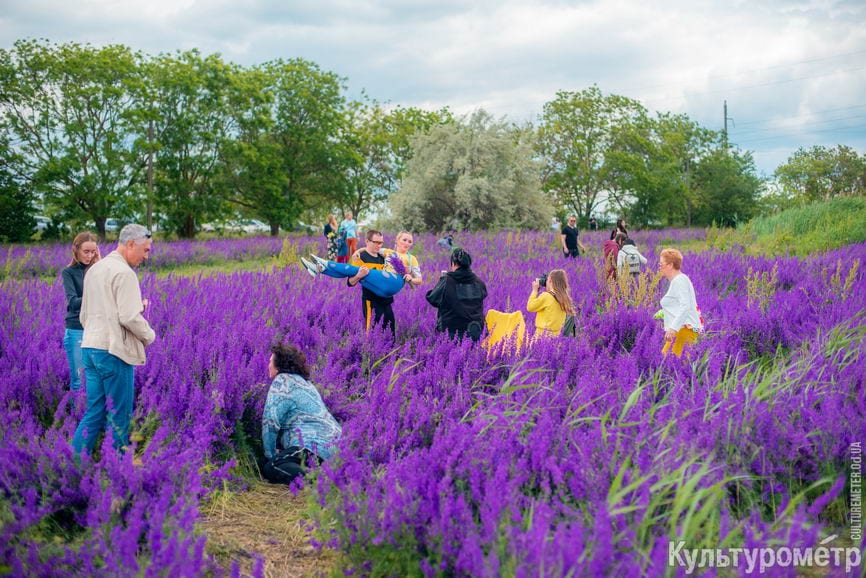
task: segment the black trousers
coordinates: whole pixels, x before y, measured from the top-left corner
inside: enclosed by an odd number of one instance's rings
[[[461,339],[467,336],[471,338],[473,342],[478,342],[481,337],[483,329],[482,325],[477,320],[469,323],[466,329],[461,329],[447,328],[446,330],[450,339],[454,339],[456,337]]]
[[[372,300],[363,299],[362,301],[365,324],[365,331],[369,331],[372,325],[382,325],[383,328],[389,328],[392,334],[396,337],[395,323],[395,319],[391,303],[384,305]]]
[[[272,459],[264,459],[259,462],[259,468],[264,479],[271,483],[289,485],[299,476],[304,476],[306,465],[310,459],[317,463],[321,463],[321,459],[315,454],[303,448],[293,446],[277,452]]]

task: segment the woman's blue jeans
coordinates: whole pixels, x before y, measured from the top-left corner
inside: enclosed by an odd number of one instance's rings
[[[73,392],[81,388],[81,376],[83,369],[83,365],[81,348],[81,344],[84,331],[80,330],[66,328],[64,336],[63,343],[66,353],[69,365],[70,373],[70,388]]]
[[[402,278],[394,273],[378,269],[370,269],[368,275],[360,280],[360,284],[377,295],[384,298],[393,297],[403,288],[404,282]],[[333,262],[329,261],[327,267],[321,272],[325,275],[336,278],[347,278],[352,277],[357,274],[359,267],[351,264]]]
[[[110,425],[115,449],[122,450],[128,443],[130,422],[133,414],[134,388],[134,367],[105,350],[86,348],[82,348],[82,355],[86,379],[86,390],[87,408],[71,442],[76,455],[86,448],[88,452],[92,452],[99,434],[105,428],[106,422]]]

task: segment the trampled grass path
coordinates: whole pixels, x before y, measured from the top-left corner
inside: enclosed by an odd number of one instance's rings
[[[233,564],[238,564],[243,575],[252,575],[259,556],[264,562],[263,577],[270,578],[330,576],[339,556],[331,550],[314,548],[310,543],[309,520],[303,494],[293,495],[287,487],[251,481],[247,491],[219,493],[207,504],[202,506],[202,520],[198,527],[208,538],[207,549],[229,572]]]

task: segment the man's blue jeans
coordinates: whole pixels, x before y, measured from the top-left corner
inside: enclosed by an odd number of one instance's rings
[[[82,348],[82,356],[86,379],[86,389],[87,409],[75,432],[72,442],[73,449],[77,455],[85,448],[88,452],[92,452],[99,434],[104,429],[107,420],[112,433],[114,447],[119,450],[128,445],[129,429],[133,411],[134,389],[134,367],[104,350],[88,348]]]
[[[83,363],[81,349],[81,345],[83,334],[83,330],[72,329],[66,328],[63,343],[67,355],[70,371],[70,390],[77,391],[81,385],[81,373],[83,369]]]

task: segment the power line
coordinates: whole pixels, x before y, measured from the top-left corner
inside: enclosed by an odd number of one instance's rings
[[[790,119],[792,120],[798,118],[818,115],[832,112],[836,112],[860,108],[866,108],[866,104],[862,105],[855,105],[831,109],[827,109],[810,113],[806,113],[799,115],[783,117],[785,119]],[[740,122],[740,126],[744,126],[766,122],[763,120],[757,120],[753,121]]]
[[[759,72],[765,70],[769,70],[778,68],[782,68],[790,66],[796,66],[802,64],[816,62],[838,58],[863,54],[866,53],[866,49],[835,55],[833,55],[798,61],[788,64],[781,64],[745,71],[746,73],[753,72]],[[731,75],[739,74],[737,73],[732,73]]]
[[[751,143],[775,140],[785,138],[789,138],[794,135],[799,134],[805,134],[809,135],[817,133],[834,132],[841,132],[866,129],[866,124],[853,126],[829,128],[806,131],[796,131],[785,133],[784,132],[778,135],[751,139],[747,137],[744,142],[747,144]],[[737,144],[744,144],[738,139],[736,140]],[[862,138],[866,139],[866,134],[864,134]]]
[[[686,89],[689,85],[699,82],[734,77],[766,71],[798,66],[802,64],[807,64],[851,56],[866,54],[866,49],[851,52],[831,55],[764,67],[738,71],[731,73],[697,77],[690,81],[686,81],[673,86]],[[646,85],[623,89],[620,92],[628,93],[641,92],[648,89],[659,88],[672,88],[671,83],[657,83],[659,84]],[[690,93],[693,94],[702,94],[700,93]]]
[[[795,82],[834,75],[839,73],[852,72],[864,69],[866,65],[842,70],[835,70],[819,74],[782,80],[772,81],[751,85],[737,87],[695,92],[685,92],[684,94],[690,96],[725,93],[749,89]]]
[[[799,123],[786,126],[769,127],[761,128],[753,128],[742,131],[740,130],[736,130],[736,134],[750,134],[778,130],[795,129],[812,126],[821,126],[830,123],[843,121],[853,119],[866,118],[866,114],[859,115],[856,115],[838,118],[828,119],[807,123]]]

